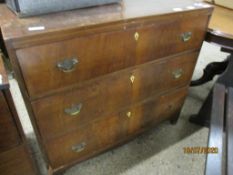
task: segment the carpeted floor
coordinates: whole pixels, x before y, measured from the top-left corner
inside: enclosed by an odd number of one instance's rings
[[[112,150],[72,167],[63,174],[67,175],[203,175],[205,163],[205,155],[201,154],[184,154],[183,149],[184,147],[193,146],[206,146],[208,137],[208,129],[197,126],[188,122],[189,115],[197,113],[204,99],[213,85],[213,81],[209,83],[195,88],[190,88],[188,97],[183,108],[180,119],[176,125],[172,125],[168,122],[164,122],[157,127],[150,131],[145,133],[132,141],[122,146]],[[46,175],[46,169],[34,135],[32,127],[18,88],[17,82],[14,79],[10,80],[11,90],[16,106],[18,112],[33,153],[42,175]],[[202,75],[202,70],[209,62],[216,61],[220,61],[226,58],[226,54],[220,52],[218,47],[205,43],[203,46],[193,77],[194,79]]]

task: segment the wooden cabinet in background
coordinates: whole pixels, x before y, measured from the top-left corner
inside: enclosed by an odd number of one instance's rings
[[[1,114],[0,123],[0,136],[1,134],[0,141],[0,152],[2,152],[8,150],[13,147],[17,146],[21,141],[20,134],[19,136],[18,130],[15,124],[14,118],[12,118],[12,115],[7,103],[5,96],[2,91],[1,93],[0,91],[0,116]]]
[[[29,151],[21,125],[17,114],[14,105],[9,88],[9,86],[6,73],[4,69],[3,61],[0,54],[0,74],[2,78],[0,85],[0,175],[36,175],[36,173],[32,158],[32,156]]]
[[[11,18],[10,22],[2,27],[2,34],[18,81],[32,121],[47,162],[50,172],[57,173],[74,164],[98,154],[133,138],[138,134],[165,120],[176,122],[183,105],[201,46],[205,36],[208,24],[213,8],[209,5],[190,0],[170,0],[166,1],[160,0],[156,1],[146,0],[123,0],[121,5],[111,5],[54,14],[24,19],[19,19],[10,12],[4,5],[0,6],[0,12]]]

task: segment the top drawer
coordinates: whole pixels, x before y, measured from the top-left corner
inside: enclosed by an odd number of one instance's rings
[[[87,36],[79,37],[64,41],[21,49],[16,52],[29,96],[33,98],[39,97],[58,89],[71,86],[80,82],[132,66],[138,65],[156,59],[187,50],[200,48],[203,41],[208,20],[208,16],[198,16],[188,20],[182,16],[180,17],[163,20],[158,20],[149,24],[144,24],[139,27],[130,29],[112,32],[95,34]]]

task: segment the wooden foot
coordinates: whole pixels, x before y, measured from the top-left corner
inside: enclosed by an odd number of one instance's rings
[[[48,175],[53,175],[54,174],[53,170],[49,165],[48,170]]]
[[[170,123],[173,125],[175,125],[178,121],[180,115],[180,111],[179,113],[170,119]]]

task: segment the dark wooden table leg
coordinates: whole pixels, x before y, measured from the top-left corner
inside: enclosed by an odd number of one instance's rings
[[[209,125],[211,113],[212,102],[213,94],[213,90],[212,88],[208,95],[201,108],[198,114],[194,115],[192,115],[189,119],[190,122],[195,124],[203,126],[207,126],[208,127]]]
[[[233,51],[229,57],[228,55],[229,63],[225,72],[218,78],[217,82],[223,84],[227,87],[233,87]]]
[[[228,88],[228,94],[226,102],[227,102],[226,113],[226,130],[225,128],[226,134],[226,156],[227,154],[226,161],[226,165],[227,171],[226,171],[228,175],[229,175],[233,174],[233,140],[233,88]]]
[[[191,116],[189,120],[190,120],[190,122],[203,126],[209,126],[210,120],[211,111],[213,94],[213,90],[211,90],[201,108],[198,114],[196,115]],[[226,86],[227,87],[233,87],[233,53],[231,53],[231,54],[227,59],[227,66],[225,71],[220,76],[217,80],[217,82]]]
[[[208,82],[212,80],[213,80],[214,76],[222,74],[226,69],[229,62],[229,61],[227,58],[225,61],[221,62],[213,62],[207,65],[203,72],[203,76],[200,79],[192,81],[191,84],[191,86],[198,86]]]

